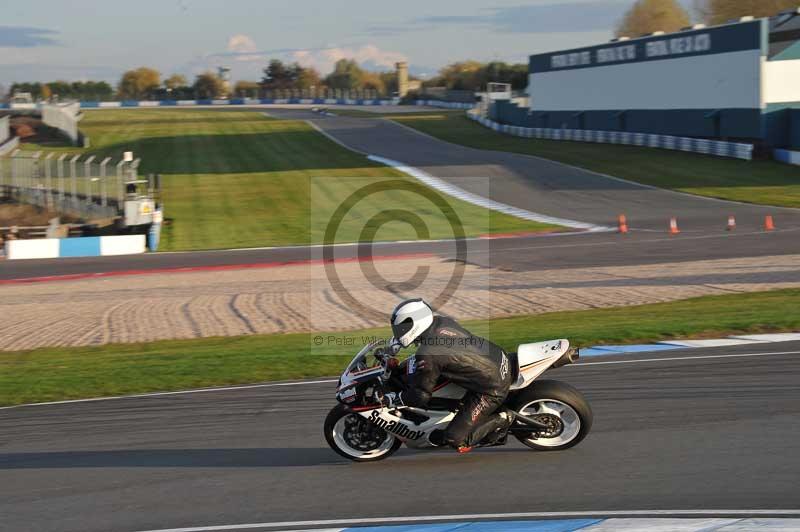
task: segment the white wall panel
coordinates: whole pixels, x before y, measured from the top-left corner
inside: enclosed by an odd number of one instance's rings
[[[60,244],[59,239],[30,239],[28,240],[11,240],[6,242],[8,259],[34,259],[55,258],[59,257]]]
[[[100,252],[102,256],[115,255],[139,254],[145,252],[145,235],[139,234],[135,235],[100,236]]]
[[[759,49],[704,55],[558,71],[535,73],[530,75],[531,108],[540,111],[637,109],[642,110],[730,108],[761,108],[761,58]]]
[[[800,102],[800,59],[797,60],[773,61],[765,61],[765,89],[764,87],[765,95],[764,99],[765,103]]]

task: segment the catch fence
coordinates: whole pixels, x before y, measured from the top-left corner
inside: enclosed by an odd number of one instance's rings
[[[61,213],[74,215],[87,220],[120,216],[123,212],[126,199],[129,194],[131,185],[138,182],[139,158],[132,161],[115,161],[110,157],[100,158],[94,155],[88,156],[56,153],[28,152],[17,150],[10,157],[0,157],[0,196],[10,201],[35,205]]]

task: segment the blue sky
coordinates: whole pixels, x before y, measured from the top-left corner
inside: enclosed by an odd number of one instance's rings
[[[525,62],[529,54],[595,43],[609,39],[614,25],[634,0],[495,0],[489,3],[477,0],[404,0],[400,2],[353,0],[226,0],[140,0],[134,3],[111,0],[63,0],[7,1],[0,22],[0,82],[100,79],[115,82],[124,70],[144,65],[155,67],[164,74],[180,73],[190,77],[221,64],[232,68],[234,79],[257,79],[268,58],[275,57],[314,66],[324,73],[340,57],[353,57],[369,68],[388,69],[398,60],[408,60],[416,74],[431,74],[449,62],[468,58]]]

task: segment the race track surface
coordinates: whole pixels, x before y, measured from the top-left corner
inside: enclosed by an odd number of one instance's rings
[[[800,252],[800,228],[783,227],[774,232],[765,232],[755,228],[726,232],[723,225],[714,232],[699,232],[670,236],[665,232],[638,232],[621,235],[614,233],[582,233],[467,241],[467,260],[477,265],[523,271],[567,267],[633,265],[793,254]],[[52,276],[88,274],[102,272],[133,272],[290,262],[322,259],[321,248],[286,247],[276,248],[145,254],[120,257],[98,257],[0,261],[0,283],[11,280]],[[445,258],[455,258],[452,242],[411,242],[407,243],[375,243],[371,253],[376,256],[434,253]],[[336,258],[358,257],[360,248],[354,245],[336,249]]]
[[[401,162],[480,195],[486,194],[486,184],[467,178],[484,178],[488,180],[491,199],[533,212],[605,226],[614,225],[619,213],[627,214],[630,228],[663,230],[672,216],[679,218],[682,228],[692,231],[717,230],[730,214],[747,227],[758,227],[766,214],[780,214],[793,227],[800,226],[800,210],[733,203],[668,191],[621,180],[547,160],[518,154],[474,149],[442,141],[388,120],[342,117],[318,117],[312,122],[334,139],[355,150]],[[312,112],[271,110],[269,115],[313,118]]]
[[[590,358],[547,375],[582,389],[594,408],[595,422],[591,435],[574,450],[555,453],[532,452],[518,443],[461,456],[449,451],[417,452],[403,449],[388,460],[373,464],[353,464],[333,453],[322,438],[322,421],[333,404],[334,383],[258,388],[0,410],[0,531],[125,531],[294,520],[472,513],[686,509],[798,509],[797,480],[800,476],[800,391],[796,377],[800,368],[800,343],[778,343],[713,349]]]
[[[602,234],[504,239],[485,244],[471,244],[469,260],[474,263],[517,269],[534,269],[556,264],[573,267],[597,265],[646,264],[657,262],[743,257],[796,253],[800,248],[800,210],[735,203],[671,192],[623,181],[542,159],[515,154],[472,149],[438,140],[387,120],[344,117],[324,117],[303,108],[285,109],[270,107],[266,112],[275,117],[309,120],[336,141],[359,151],[395,160],[421,169],[432,175],[482,195],[489,195],[491,199],[542,214],[612,227],[618,214],[626,213],[632,231],[630,235]],[[312,248],[291,248],[162,254],[136,256],[0,262],[0,281],[19,278],[128,270],[194,267],[292,261],[320,258],[320,250]],[[435,243],[377,244],[375,254],[434,253],[448,256],[448,244]],[[774,216],[778,233],[765,233],[761,227],[766,214]],[[669,218],[678,217],[681,235],[667,236]],[[735,215],[738,229],[730,234],[725,231],[728,215]],[[354,256],[358,251],[354,248],[338,250],[337,256]]]

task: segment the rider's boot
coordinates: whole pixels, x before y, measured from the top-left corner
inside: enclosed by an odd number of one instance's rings
[[[480,426],[476,427],[467,439],[466,445],[470,446],[479,445],[484,446],[497,445],[504,437],[513,422],[513,415],[505,409],[502,409],[494,414]]]

